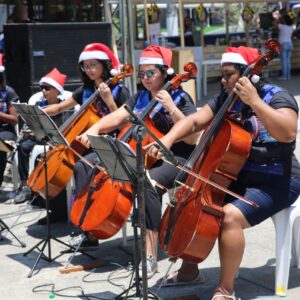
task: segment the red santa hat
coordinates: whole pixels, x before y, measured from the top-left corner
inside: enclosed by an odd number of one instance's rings
[[[222,55],[221,64],[221,65],[225,63],[234,63],[248,65],[255,61],[259,56],[260,54],[259,50],[255,48],[245,47],[246,46],[241,46],[239,47],[229,47],[224,51],[226,52]]]
[[[1,73],[5,71],[5,67],[3,65],[3,55],[4,54],[0,53],[0,71]]]
[[[151,45],[147,47],[142,51],[139,63],[140,65],[145,64],[149,64],[164,65],[168,67],[167,72],[170,75],[174,73],[174,69],[171,67],[172,59],[172,52],[170,49],[162,47],[155,45]]]
[[[114,76],[118,74],[119,68],[119,62],[118,60],[112,51],[109,47],[101,43],[92,43],[85,46],[79,57],[79,61],[78,62],[80,63],[85,60],[93,59],[104,60],[110,60],[113,66],[113,68],[110,72],[112,76]]]
[[[55,88],[62,94],[63,94],[64,90],[64,83],[67,77],[65,74],[60,73],[58,69],[56,68],[54,68],[54,69],[44,76],[39,82],[40,85],[44,84],[48,84]]]

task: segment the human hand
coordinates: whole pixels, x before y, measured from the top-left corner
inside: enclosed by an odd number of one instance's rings
[[[103,100],[106,104],[113,99],[110,87],[105,83],[103,82],[99,85],[98,90],[100,95]]]
[[[155,142],[152,143],[147,145],[143,147],[143,148],[149,156],[150,156],[157,159],[161,159],[164,155],[160,149],[159,145]],[[171,141],[167,136],[165,136],[159,140],[167,149],[170,149],[173,143]]]
[[[254,86],[248,78],[244,76],[244,77],[239,78],[239,79],[235,85],[233,92],[237,94],[243,102],[251,107],[256,101],[260,101],[260,98],[255,87]]]
[[[172,98],[169,93],[165,90],[160,90],[156,95],[154,99],[160,103],[162,104],[166,111],[170,112],[174,110],[176,107],[176,105],[174,103]]]
[[[98,134],[97,130],[93,127],[92,127],[87,130],[87,131],[80,135],[76,137],[76,140],[80,142],[82,144],[88,148],[89,148],[91,144],[90,143],[89,138],[88,140],[88,135],[96,135]]]

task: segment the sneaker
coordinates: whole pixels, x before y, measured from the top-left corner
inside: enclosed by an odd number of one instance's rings
[[[89,251],[96,250],[99,246],[99,241],[96,239],[87,237],[86,235],[82,234],[81,235],[74,237],[68,242],[69,245],[77,249],[77,248],[80,243],[78,250],[85,251],[91,250]]]
[[[146,258],[147,277],[147,279],[149,279],[153,277],[155,273],[159,272],[158,271],[158,266],[157,261],[151,256],[153,255],[147,255]],[[140,264],[139,275],[141,278],[142,276],[142,268]]]
[[[31,199],[32,195],[31,189],[29,188],[30,187],[24,186],[21,190],[15,197],[11,199],[11,202],[16,204],[20,204],[27,201]]]

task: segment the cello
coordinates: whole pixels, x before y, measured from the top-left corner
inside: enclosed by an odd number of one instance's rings
[[[127,183],[113,182],[109,176],[103,172],[99,172],[94,178],[92,191],[83,190],[75,200],[71,210],[71,220],[73,224],[79,227],[84,231],[88,231],[95,237],[99,239],[106,239],[111,237],[118,232],[127,220],[132,207],[132,185]],[[181,83],[196,77],[197,69],[194,63],[187,63],[184,67],[185,73],[179,74],[165,84],[161,90],[166,90],[178,88]],[[161,137],[163,135],[154,126],[148,115],[156,105],[157,101],[153,98],[140,116],[156,135]],[[131,138],[132,132],[135,126],[129,125],[122,129],[118,136],[118,140],[129,143],[130,147],[135,150],[135,143]],[[148,134],[141,144],[145,145],[151,143],[153,140]]]
[[[188,174],[182,183],[177,177],[178,184],[171,201],[172,206],[168,206],[163,216],[159,231],[159,243],[161,247],[170,257],[183,259],[190,262],[199,263],[209,255],[219,234],[223,216],[223,202],[226,193],[231,193],[227,189],[232,181],[236,179],[250,152],[252,142],[250,133],[242,128],[240,121],[230,118],[227,112],[238,98],[236,94],[232,92],[225,101],[209,126],[204,132],[198,145],[187,163],[186,167],[178,167]],[[262,54],[251,64],[247,67],[242,76],[250,77],[261,73],[262,68],[280,52],[280,44],[275,40],[270,40],[265,45],[266,53]],[[248,200],[248,204],[256,206],[253,202]],[[208,180],[201,180],[202,177]]]
[[[46,152],[48,187],[48,195],[50,199],[58,195],[66,186],[73,174],[73,169],[76,162],[86,148],[76,140],[76,137],[86,131],[90,127],[97,122],[100,118],[97,114],[97,109],[93,104],[99,94],[98,88],[80,108],[77,112],[70,117],[60,128],[63,135],[69,143],[71,147],[62,146],[58,146]],[[30,175],[27,182],[28,186],[35,192],[39,193],[44,199],[46,196],[46,188],[45,178],[44,159],[41,159],[36,167]],[[133,67],[129,64],[125,64],[122,68],[121,72],[106,81],[107,85],[115,85],[122,79],[131,76],[133,73]]]

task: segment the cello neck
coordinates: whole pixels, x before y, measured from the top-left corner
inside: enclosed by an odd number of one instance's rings
[[[96,100],[99,94],[99,92],[97,88],[92,95],[81,105],[79,110],[74,114],[61,126],[60,131],[64,133],[65,130],[73,123],[85,112],[86,108]],[[111,78],[104,82],[109,86],[112,81],[112,80]]]

